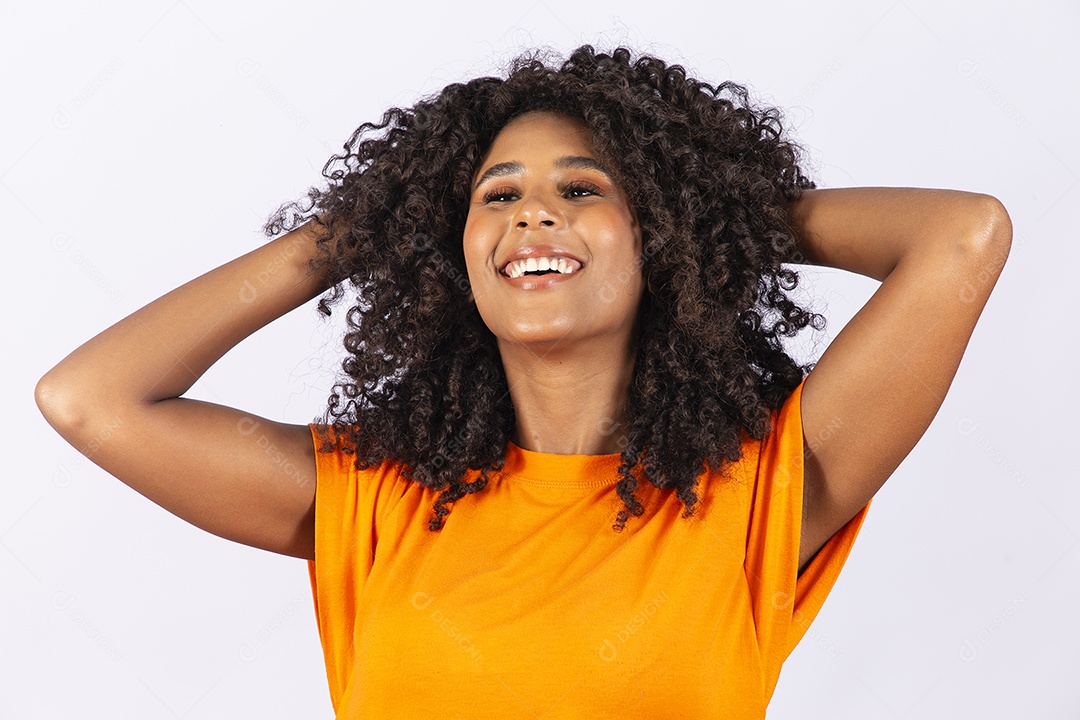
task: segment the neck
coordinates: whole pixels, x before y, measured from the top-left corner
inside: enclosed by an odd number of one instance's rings
[[[634,356],[629,346],[613,347],[611,342],[598,341],[589,345],[578,344],[561,352],[552,348],[541,350],[524,346],[499,344],[516,418],[516,426],[512,441],[524,449],[542,453],[595,455],[620,453],[625,443],[625,412],[634,365]]]

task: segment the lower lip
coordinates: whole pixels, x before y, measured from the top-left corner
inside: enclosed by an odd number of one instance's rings
[[[500,273],[502,278],[516,288],[526,290],[543,289],[552,287],[572,280],[584,270],[584,267],[574,272],[567,274],[551,273],[544,275],[530,275],[526,274],[516,278],[510,278]]]

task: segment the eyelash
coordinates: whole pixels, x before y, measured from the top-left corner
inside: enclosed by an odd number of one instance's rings
[[[600,195],[600,188],[592,183],[581,181],[573,181],[566,184],[563,188],[564,193],[575,191],[584,191],[596,195]],[[495,188],[484,194],[482,199],[484,203],[497,202],[502,202],[501,197],[514,194],[514,190],[507,188]]]

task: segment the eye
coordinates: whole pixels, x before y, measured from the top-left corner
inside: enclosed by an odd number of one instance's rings
[[[564,186],[563,192],[573,197],[581,197],[585,194],[592,195],[601,195],[599,187],[591,183],[583,181],[573,181]]]
[[[481,198],[484,203],[504,201],[510,199],[516,195],[516,193],[512,188],[495,188],[486,192]]]

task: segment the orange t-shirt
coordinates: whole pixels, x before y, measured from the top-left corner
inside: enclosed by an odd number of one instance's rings
[[[533,452],[509,443],[503,472],[491,474],[486,489],[456,501],[440,532],[427,529],[436,493],[402,477],[394,462],[359,472],[347,453],[317,453],[315,560],[308,565],[333,705],[337,719],[443,717],[498,718],[664,717],[763,718],[783,663],[815,617],[842,569],[870,503],[829,540],[801,575],[797,574],[802,498],[801,384],[773,416],[774,430],[761,442],[744,435],[743,456],[725,477],[705,472],[697,485],[699,503],[692,518],[682,518],[683,505],[673,493],[642,481],[636,491],[646,510],[618,533],[610,528],[622,503],[614,491],[620,455],[562,455]],[[323,426],[310,425],[317,451]]]

